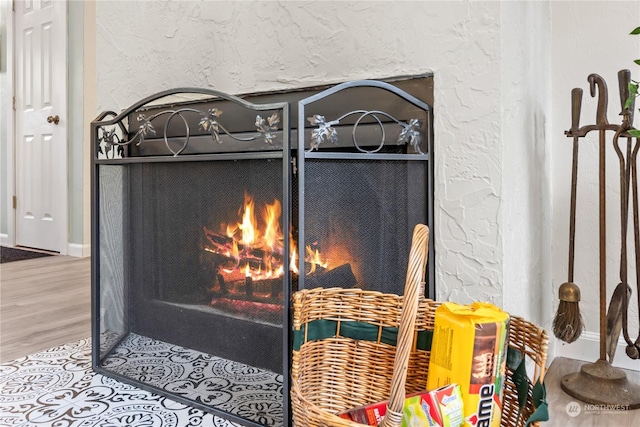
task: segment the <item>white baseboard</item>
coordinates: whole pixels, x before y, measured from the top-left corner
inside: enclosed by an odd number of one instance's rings
[[[68,243],[67,251],[67,255],[74,257],[89,257],[91,254],[91,249],[90,244],[80,244]]]
[[[0,233],[0,246],[10,247],[14,245],[13,244],[12,242],[9,242],[9,238],[8,234]]]
[[[590,362],[594,362],[599,359],[600,351],[600,337],[599,333],[586,331],[576,341],[570,344],[565,343],[558,340],[555,347],[555,356],[559,357],[563,357]],[[635,371],[640,371],[640,360],[632,360],[626,354],[625,350],[627,345],[624,339],[620,338],[617,346],[612,365],[623,369],[627,369]]]

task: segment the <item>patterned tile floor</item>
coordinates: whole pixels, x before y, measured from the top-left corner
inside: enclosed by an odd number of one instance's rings
[[[102,363],[102,367],[107,370],[152,386],[173,395],[178,395],[217,409],[266,426],[277,426],[283,424],[282,389],[282,375],[179,346],[131,333],[127,335]]]
[[[0,426],[41,427],[179,427],[202,426],[224,427],[237,425],[227,420],[93,372],[90,361],[91,347],[89,338],[37,353],[0,365]],[[112,370],[129,375],[150,373],[149,378],[158,382],[160,378],[172,379],[163,383],[165,389],[190,390],[185,392],[190,398],[208,405],[215,404],[220,408],[244,416],[249,415],[267,425],[282,424],[282,409],[272,404],[274,396],[282,396],[282,377],[276,385],[262,372],[249,370],[232,362],[225,363],[203,354],[189,354],[189,350],[136,336],[124,340],[119,349],[105,362]],[[125,356],[146,358],[147,363],[124,364]],[[238,388],[231,386],[229,378],[244,379],[245,383]],[[159,372],[172,373],[163,377]],[[229,393],[233,390],[241,390],[237,394]],[[172,353],[162,353],[167,350],[167,345]],[[155,351],[154,356],[149,356],[149,351]],[[180,389],[180,380],[185,387]]]

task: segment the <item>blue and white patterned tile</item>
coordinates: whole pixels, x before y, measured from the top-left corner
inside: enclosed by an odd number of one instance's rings
[[[130,419],[137,422],[129,425],[160,425],[166,420],[170,421],[173,417],[173,411],[165,408],[156,408],[162,398],[141,390],[134,390],[130,393],[123,392],[106,385],[87,384],[86,386],[76,389],[68,389],[54,393],[55,399],[50,402],[41,402],[47,405],[43,410],[42,416],[28,420],[36,424],[57,426],[96,425],[100,422],[113,418],[114,425],[120,425],[118,420],[125,422]],[[147,417],[139,418],[135,416],[136,412],[145,413]],[[60,406],[55,406],[54,402],[59,402]],[[147,419],[148,423],[144,424],[143,419]],[[162,423],[156,424],[156,418]],[[174,425],[168,422],[167,425]]]
[[[40,367],[44,369],[63,370],[74,370],[74,368],[79,368],[79,364],[85,364],[90,360],[91,348],[90,339],[85,339],[54,347],[47,350],[31,354],[0,365],[0,380],[6,375],[12,374],[19,370],[23,370],[32,367]]]
[[[94,372],[91,368],[91,340],[87,339],[60,346],[0,365],[0,425],[15,427],[103,427],[132,426],[195,427],[199,426],[228,427],[237,425],[225,419]],[[267,426],[282,425],[282,375],[240,364],[203,353],[143,337],[133,335],[126,338],[107,360],[105,367],[133,379],[161,389],[168,394],[179,396]]]
[[[194,408],[186,407],[180,410],[165,407],[160,403],[141,402],[110,406],[107,410],[84,419],[74,424],[73,427],[128,427],[132,426],[149,427],[181,427],[196,426],[209,427],[213,426],[220,427],[231,427],[236,425],[230,422],[203,412]]]
[[[87,339],[55,347],[45,351],[35,353],[0,365],[0,421],[0,425],[20,426],[33,425],[35,420],[45,416],[56,408],[69,406],[71,403],[52,395],[51,391],[75,386],[80,381],[86,376],[87,372],[76,365],[78,361],[82,362],[87,356]]]
[[[116,374],[144,383],[156,388],[163,389],[169,393],[186,397],[193,392],[189,382],[185,380],[192,368],[189,363],[171,361],[172,354],[170,345],[131,334],[104,361],[101,367]]]
[[[239,417],[267,426],[274,426],[283,425],[283,407],[282,402],[275,401],[272,394],[266,393],[255,392],[242,395],[234,395],[232,400],[227,400],[227,393],[219,390],[201,394],[196,393],[191,398],[196,401],[205,405],[211,406]]]
[[[44,399],[49,396],[51,390],[72,386],[77,382],[78,378],[83,376],[82,373],[61,370],[51,366],[36,366],[32,365],[23,367],[17,365],[18,369],[14,374],[6,376],[0,381],[0,411],[4,423],[10,425],[15,424],[16,419],[28,420],[25,415],[46,406]],[[12,418],[11,423],[3,418]]]
[[[59,424],[55,422],[74,410],[72,404],[49,393],[45,393],[33,401],[33,405],[22,414],[23,424],[18,424],[22,427],[30,426],[49,427],[61,427],[66,424]]]
[[[76,423],[73,427],[82,427],[107,426],[111,427],[128,426],[155,427],[209,426],[230,427],[235,426],[235,424],[197,409],[145,391],[131,386],[125,386],[112,389],[113,394],[98,385],[94,385],[83,391],[83,395],[78,395],[74,405],[79,409],[78,413],[83,415],[82,422]],[[104,407],[102,403],[108,403]]]
[[[208,426],[231,427],[236,424],[199,410],[138,388],[92,372],[86,372],[81,379],[72,384],[65,384],[66,387],[47,392],[35,398],[14,406],[12,413],[3,414],[0,420],[1,425],[20,427],[34,426],[43,427],[79,427],[100,426],[107,427],[130,426],[149,427],[160,426],[165,427]]]
[[[280,425],[283,420],[283,382],[282,375],[186,348],[132,334],[121,343],[103,363],[104,368],[126,377],[164,390],[174,395],[187,396],[192,395],[197,402],[228,413],[241,416],[266,425]],[[254,408],[256,412],[247,416]]]
[[[208,357],[209,363],[205,365],[200,375],[202,379],[195,386],[196,400],[201,403],[268,426],[283,424],[283,377],[279,374],[224,359]]]

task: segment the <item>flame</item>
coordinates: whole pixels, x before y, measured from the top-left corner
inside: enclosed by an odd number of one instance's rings
[[[249,246],[253,244],[257,238],[257,231],[255,226],[256,222],[254,214],[254,203],[253,198],[249,195],[245,193],[244,213],[242,216],[242,223],[238,224],[238,228],[242,231],[242,236],[240,242],[245,245]]]
[[[280,202],[276,199],[273,204],[266,204],[263,215],[265,223],[264,242],[272,251],[280,249],[278,246],[282,240],[282,234],[279,221],[282,210]]]
[[[225,224],[221,224],[221,233],[228,238],[228,242],[216,240],[218,250],[205,249],[226,256],[236,266],[230,265],[221,266],[220,271],[235,278],[248,277],[257,280],[282,277],[286,263],[283,259],[284,239],[281,222],[282,208],[281,202],[276,199],[271,203],[266,203],[258,210],[260,217],[256,216],[256,205],[253,197],[245,192],[243,206],[237,211],[241,222],[232,222]],[[320,252],[307,245],[305,253],[305,262],[310,266],[306,274],[312,274],[317,270],[317,266],[327,267],[327,262],[322,260]],[[298,257],[296,243],[291,232],[288,235],[291,251],[288,268],[296,275],[298,271]]]
[[[297,256],[296,247],[292,245],[291,248],[290,266],[289,267],[291,272],[298,274],[299,271],[297,267]]]
[[[318,249],[313,250],[310,245],[306,245],[306,252],[305,261],[311,264],[310,271],[306,274],[311,274],[315,272],[318,265],[326,269],[328,265],[328,263],[322,260]]]
[[[227,252],[227,256],[232,257],[237,260],[239,259],[239,252],[238,245],[237,241],[234,240],[232,244],[232,251],[228,253]]]

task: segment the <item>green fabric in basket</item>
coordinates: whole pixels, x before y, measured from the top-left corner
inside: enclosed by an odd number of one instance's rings
[[[294,330],[293,339],[293,349],[297,351],[304,342],[305,331],[308,327],[307,337],[307,341],[311,341],[320,340],[337,336],[338,326],[338,322],[333,320],[319,319],[311,322],[302,326],[300,330]],[[340,323],[340,331],[339,336],[352,339],[375,342],[378,340],[379,326],[363,322],[349,321],[344,321]],[[380,338],[380,342],[394,346],[397,344],[398,327],[382,327]],[[432,341],[433,331],[419,331],[417,341],[417,348],[423,350],[430,350]]]

